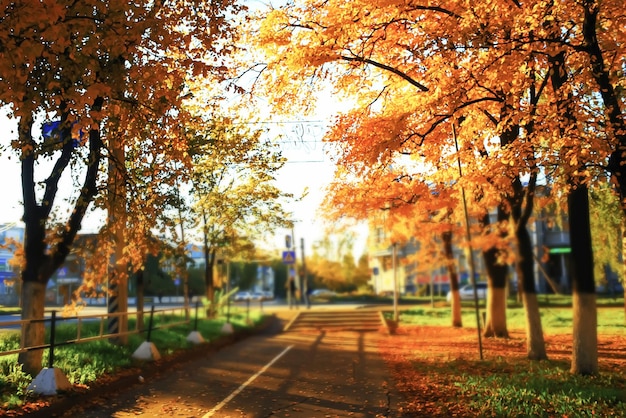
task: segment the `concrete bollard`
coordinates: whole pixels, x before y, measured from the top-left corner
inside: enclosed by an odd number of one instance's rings
[[[158,360],[161,358],[160,354],[154,344],[150,342],[145,341],[136,349],[132,356],[133,358],[141,360],[145,360],[149,361]]]
[[[221,329],[221,333],[224,334],[233,334],[234,332],[234,330],[232,324],[228,322],[225,322]]]
[[[72,385],[62,371],[57,368],[43,368],[33,381],[28,386],[27,390],[36,394],[48,396],[55,395],[60,391],[66,391],[71,389]]]
[[[186,340],[194,344],[201,344],[205,342],[205,341],[201,334],[197,331],[193,331],[187,336]]]

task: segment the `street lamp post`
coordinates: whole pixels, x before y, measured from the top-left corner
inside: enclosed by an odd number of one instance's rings
[[[471,242],[471,236],[469,222],[469,218],[466,197],[464,188],[461,183],[461,190],[463,207],[465,222],[466,238],[468,245],[468,253],[470,268],[470,283],[472,284],[474,291],[474,305],[476,320],[478,338],[479,352],[480,359],[482,360],[483,356],[481,332],[480,320],[475,272],[475,267],[472,247]],[[463,177],[462,167],[460,157],[455,125],[453,122],[452,127],[453,141],[454,139],[455,147],[457,154],[457,159],[459,175],[459,178]]]

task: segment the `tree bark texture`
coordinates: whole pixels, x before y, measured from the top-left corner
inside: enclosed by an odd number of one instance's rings
[[[497,261],[499,248],[493,247],[483,252],[483,257],[487,274],[488,287],[487,302],[487,315],[485,327],[482,334],[486,337],[509,337],[506,320],[506,290],[508,274],[508,266]],[[497,212],[497,218],[499,222],[506,220],[508,216],[502,207],[498,207]],[[488,213],[483,219],[483,224],[487,226],[490,222]],[[494,300],[497,296],[501,300]]]
[[[459,283],[456,265],[456,259],[455,261],[452,245],[452,232],[443,232],[442,237],[447,265],[450,281],[450,288],[452,296],[451,299],[452,327],[462,327],[462,320],[461,303],[459,291]]]
[[[204,248],[205,268],[205,278],[206,296],[209,302],[206,312],[208,317],[211,318],[215,317],[218,308],[215,305],[215,292],[214,275],[215,251],[209,246],[207,218],[205,211],[203,213]]]
[[[22,286],[22,319],[44,319],[44,314],[46,284],[34,281],[25,281]],[[22,326],[21,333],[21,347],[30,347],[44,344],[45,332],[45,326],[44,322],[40,321],[28,325]],[[37,350],[19,354],[18,363],[22,364],[23,371],[35,377],[42,368],[43,350]]]
[[[524,303],[527,335],[527,352],[529,359],[536,360],[546,359],[547,355],[536,291],[534,266],[533,245],[527,225],[534,208],[534,195],[536,187],[537,171],[533,170],[529,178],[528,185],[524,187],[518,175],[512,181],[512,193],[508,200],[511,210],[511,219],[513,223],[517,254],[515,267],[518,279],[518,289],[521,289]],[[528,131],[532,131],[534,127],[530,125],[526,127]]]
[[[622,285],[624,292],[624,312],[625,326],[626,324],[626,218],[624,218],[622,222],[622,280]]]
[[[144,271],[141,267],[136,273],[136,304],[137,318],[136,327],[139,331],[144,329],[144,318],[143,314],[145,305],[144,297],[145,293],[144,276]]]
[[[527,350],[528,358],[532,360],[542,360],[547,359],[547,356],[537,296],[534,279],[533,251],[531,239],[527,229],[525,225],[519,225],[516,229],[516,234],[518,249],[518,254],[516,264],[516,269],[518,277],[518,288],[521,289],[525,311],[527,342]]]
[[[545,345],[537,297],[537,293],[522,292],[522,298],[525,309],[526,332],[527,342],[527,357],[531,360],[543,360],[547,359],[547,355]]]
[[[585,184],[579,184],[568,194],[568,205],[572,262],[572,269],[571,273],[573,293],[573,345],[571,369],[572,373],[584,375],[593,375],[598,373],[597,319],[596,298],[593,262],[593,254],[591,244],[591,233],[589,215],[589,202],[588,189]]]

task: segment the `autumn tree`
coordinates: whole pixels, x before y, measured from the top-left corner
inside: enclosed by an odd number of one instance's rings
[[[620,260],[619,256],[621,252],[622,215],[620,202],[617,193],[607,181],[590,190],[590,214],[591,226],[594,254],[594,276],[599,284],[609,285],[607,278],[607,272],[618,273],[621,269]]]
[[[104,98],[107,94],[107,81],[119,53],[119,46],[127,42],[136,43],[135,33],[121,34],[116,45],[101,43],[101,37],[108,30],[91,17],[99,12],[82,5],[65,5],[54,2],[22,2],[3,6],[2,32],[6,36],[1,40],[4,66],[0,70],[2,83],[0,103],[10,105],[18,124],[17,138],[12,144],[22,163],[22,182],[25,231],[25,254],[22,272],[22,319],[43,319],[45,290],[48,280],[68,255],[89,205],[97,193],[98,175],[102,158],[103,144],[100,128],[104,120]],[[71,210],[56,223],[53,210],[58,204],[62,175],[76,165],[84,168],[75,174],[76,178],[81,178],[74,193],[69,196]],[[33,346],[43,344],[44,326],[43,322],[27,324],[22,327],[22,346]],[[26,372],[35,373],[41,368],[41,351],[30,351],[19,356]],[[36,172],[48,160],[50,174],[41,181]],[[41,117],[49,120],[44,122],[42,135]],[[57,117],[54,124],[50,117]]]
[[[473,70],[470,66],[473,50],[464,46],[476,41],[476,34],[456,30],[456,24],[461,18],[452,7],[419,7],[388,5],[373,8],[367,5],[344,11],[340,5],[326,3],[326,10],[336,7],[343,11],[329,13],[335,18],[332,22],[324,21],[318,8],[305,6],[297,12],[290,10],[273,12],[268,19],[273,31],[284,27],[279,36],[270,35],[266,41],[279,48],[285,48],[289,40],[306,39],[308,53],[299,52],[291,56],[281,49],[281,68],[299,69],[302,78],[320,79],[327,75],[326,82],[332,77],[342,81],[335,84],[344,94],[352,94],[359,98],[360,108],[339,118],[328,138],[345,144],[347,149],[339,162],[353,168],[356,161],[371,166],[395,165],[398,155],[415,155],[426,156],[427,163],[438,168],[442,164],[452,165],[457,159],[451,150],[452,130],[456,111],[464,117],[476,106],[474,124],[484,123],[487,106],[496,107],[502,99],[496,95],[497,89],[491,86],[481,89],[467,82],[480,75],[480,69]],[[496,294],[501,302],[490,306],[502,308],[505,304],[506,275],[501,274],[492,286],[502,290]],[[478,130],[471,130],[462,140],[470,141],[469,146],[462,144],[462,153],[469,159],[475,158],[471,151],[471,136]],[[407,22],[418,22],[422,25],[420,31],[412,32]],[[332,66],[336,64],[344,65],[347,70],[344,75]],[[454,28],[454,32],[446,32],[442,20]],[[504,318],[503,312],[492,312],[491,318]],[[441,39],[449,39],[450,48],[441,43]],[[361,177],[363,173],[354,171],[349,174]],[[456,67],[445,73],[451,62]],[[416,65],[418,59],[429,65]],[[458,65],[466,58],[468,65]],[[272,61],[268,67],[277,71]],[[507,331],[495,330],[496,335]],[[419,44],[429,45],[421,50]],[[428,58],[423,60],[421,54],[427,54]],[[363,33],[372,34],[364,38]],[[441,74],[452,74],[448,78]],[[446,100],[440,98],[445,94]]]
[[[626,17],[622,12],[623,5],[620,1],[599,2],[592,0],[585,0],[575,10],[577,27],[583,38],[567,44],[585,57],[581,67],[576,53],[572,54],[575,58],[566,64],[567,71],[571,74],[581,69],[593,80],[593,88],[587,97],[600,95],[603,104],[598,110],[602,116],[597,124],[593,124],[593,130],[602,127],[612,148],[607,167],[616,183],[622,205],[622,210],[626,216],[626,166],[623,162],[626,155],[626,105],[623,93],[624,79],[624,59],[626,55],[626,35],[622,29],[626,23]],[[593,265],[584,264],[588,268],[583,272],[576,272],[574,284],[575,309],[574,324],[575,328],[574,343],[574,356],[571,369],[574,373],[594,374],[598,371],[597,357],[590,354],[590,347],[597,349],[597,340],[596,333],[589,329],[597,324],[596,316],[590,315],[590,311],[595,309],[595,283],[593,275]],[[622,259],[625,260],[626,237],[622,237]],[[578,251],[575,255],[572,246],[573,257],[579,256]],[[581,118],[576,118],[576,122],[580,122]],[[593,255],[587,256],[593,260]],[[587,236],[586,228],[583,232]],[[622,227],[623,234],[626,229]]]
[[[363,255],[356,261],[354,251],[355,235],[346,228],[337,225],[327,228],[327,236],[313,243],[313,253],[308,256],[306,261],[308,274],[313,277],[314,287],[324,287],[343,292],[356,291],[364,288],[370,278],[370,273],[367,261],[367,257]]]
[[[322,208],[326,217],[337,220],[349,218],[366,221],[370,224],[370,231],[381,230],[383,235],[377,244],[379,250],[391,251],[393,244],[408,246],[413,239],[419,243],[418,253],[403,255],[407,263],[414,263],[419,270],[427,274],[436,267],[443,266],[448,270],[452,291],[452,326],[462,326],[458,277],[453,248],[463,246],[462,218],[457,215],[464,213],[459,209],[461,200],[459,187],[452,187],[447,175],[458,176],[457,164],[448,164],[442,160],[434,169],[425,161],[413,155],[409,158],[398,151],[391,166],[378,163],[370,164],[357,161],[352,161],[350,174],[337,176],[331,184]],[[437,173],[438,177],[427,176],[426,173]]]
[[[190,152],[193,162],[192,188],[194,201],[192,206],[197,218],[196,227],[200,232],[200,238],[205,256],[205,275],[206,295],[209,300],[213,300],[216,285],[213,275],[219,249],[242,249],[242,241],[252,244],[255,238],[276,227],[290,227],[289,216],[281,206],[292,196],[280,191],[274,183],[276,171],[284,164],[284,159],[268,139],[264,139],[261,131],[250,131],[245,124],[234,122],[226,118],[215,118],[206,122],[205,130],[189,132],[190,140]]]
[[[124,146],[123,138],[114,138],[111,122],[120,114],[115,105],[128,104],[136,115],[173,99],[179,104],[182,82],[223,67],[215,58],[232,47],[224,42],[230,32],[223,28],[229,24],[224,17],[225,10],[235,13],[238,9],[231,2],[199,3],[186,7],[165,3],[90,2],[66,3],[53,1],[29,2],[5,4],[3,8],[1,50],[4,65],[0,70],[1,89],[0,104],[9,105],[18,124],[17,138],[12,144],[22,163],[24,218],[26,232],[22,298],[24,319],[43,319],[44,291],[49,278],[67,256],[89,206],[97,195],[105,176],[101,175],[101,163],[106,157],[123,166],[119,152]],[[35,346],[43,343],[44,323],[28,324],[22,328],[22,346]],[[41,368],[41,351],[29,351],[19,356],[25,370],[33,374]],[[61,196],[62,176],[74,168],[75,187],[69,196]],[[35,174],[38,168],[51,170],[45,178]],[[168,85],[168,90],[150,88],[153,84]],[[70,204],[58,202],[66,197]]]
[[[363,253],[357,260],[356,267],[353,272],[352,281],[353,285],[357,290],[365,288],[369,281],[371,276],[371,271],[368,260],[369,258],[367,253]]]
[[[460,119],[458,156],[466,170],[464,185],[469,191],[480,185],[480,201],[500,206],[514,229],[518,271],[525,296],[532,302],[534,293],[526,223],[533,206],[533,183],[542,169],[550,172],[556,186],[568,197],[571,239],[575,262],[573,278],[575,323],[572,372],[592,375],[597,369],[595,286],[588,209],[588,191],[604,166],[613,176],[623,200],[624,194],[624,143],[623,87],[624,19],[619,1],[598,2],[589,0],[573,5],[563,3],[507,2],[493,0],[473,5],[452,0],[438,5],[386,3],[373,6],[369,3],[311,2],[271,12],[265,22],[267,29],[259,39],[274,59],[267,61],[274,85],[290,86],[295,74],[307,82],[295,89],[278,90],[276,104],[288,103],[292,111],[302,89],[315,89],[315,81],[331,82],[337,93],[352,96],[356,111],[340,116],[328,138],[347,146],[339,162],[346,167],[353,167],[356,161],[372,167],[394,163],[398,153],[425,155],[433,165],[442,164],[441,156],[451,150],[450,131]],[[527,303],[529,341],[529,357],[538,358],[545,356],[538,313],[533,303]],[[484,144],[496,139],[496,143],[483,154]],[[503,280],[492,281],[492,288],[501,288]],[[521,184],[524,176],[531,176],[528,185]],[[361,173],[345,170],[351,177]]]
[[[584,1],[572,7],[549,3],[543,12],[541,26],[535,24],[530,36],[514,39],[518,45],[534,43],[534,50],[546,57],[545,74],[551,88],[551,112],[546,114],[554,132],[560,133],[548,141],[550,154],[546,153],[545,167],[558,167],[555,171],[557,181],[568,200],[568,212],[573,263],[571,273],[573,296],[574,326],[573,330],[574,344],[571,372],[582,374],[597,374],[597,320],[593,253],[591,246],[591,232],[589,210],[589,191],[599,179],[603,178],[602,169],[609,169],[619,187],[623,187],[619,164],[622,154],[620,147],[623,142],[624,124],[620,100],[615,88],[620,84],[621,60],[624,54],[624,34],[616,28],[623,19],[617,2],[602,2]]]

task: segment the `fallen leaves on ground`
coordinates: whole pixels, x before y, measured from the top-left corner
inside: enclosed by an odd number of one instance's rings
[[[422,417],[435,417],[475,416],[477,412],[472,410],[469,404],[469,395],[465,394],[454,384],[455,375],[476,373],[476,365],[480,358],[479,340],[476,329],[428,326],[401,326],[391,335],[381,338],[379,345],[379,351],[389,366],[396,383],[396,387],[405,400],[401,407],[405,416]],[[481,338],[483,360],[497,360],[498,372],[503,372],[502,368],[521,362],[530,362],[526,356],[526,338],[523,331],[509,332],[510,338]],[[606,371],[617,371],[626,369],[626,336],[616,335],[598,335],[598,348],[600,369]],[[571,360],[572,342],[571,335],[545,336],[547,353],[550,360],[567,362]],[[455,374],[450,373],[451,366],[455,368]]]

